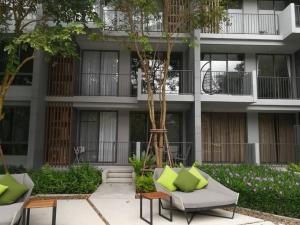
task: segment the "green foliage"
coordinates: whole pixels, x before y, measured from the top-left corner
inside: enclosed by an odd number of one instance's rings
[[[101,183],[102,181],[101,172],[95,168],[89,165],[76,166],[72,166],[69,170],[57,170],[50,167],[46,165],[40,170],[32,172],[30,175],[32,179],[35,184],[34,191],[35,194],[86,194],[94,192]]]
[[[289,164],[287,168],[288,170],[293,172],[300,173],[300,164],[296,164],[293,163]]]
[[[140,193],[154,192],[155,190],[154,182],[152,177],[150,173],[149,175],[139,176],[137,176],[135,180],[136,190],[139,194]]]
[[[286,216],[300,218],[300,176],[290,172],[279,171],[269,167],[261,166],[256,166],[242,165],[238,166],[232,165],[222,165],[218,166],[212,165],[204,165],[199,168],[201,169],[209,174],[224,185],[240,194],[239,202],[239,206],[265,212]]]
[[[135,176],[141,176],[143,171],[142,172],[145,160],[145,157],[141,157],[141,159],[136,158],[136,156],[132,156],[134,157],[129,158],[129,163],[133,166],[135,174],[137,175]],[[154,165],[155,165],[155,158],[153,155],[151,158],[150,156],[146,162],[146,165],[148,168]]]
[[[83,22],[85,23],[92,20],[98,19],[98,16],[94,9],[94,5],[98,4],[97,3],[97,0],[71,0],[73,1],[67,0],[40,0],[40,1],[43,5],[44,14],[48,15],[52,16],[51,17],[56,23],[65,22],[67,23],[76,21],[79,22]]]

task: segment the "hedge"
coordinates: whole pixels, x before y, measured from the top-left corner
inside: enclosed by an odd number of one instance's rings
[[[273,168],[264,166],[257,166],[241,165],[237,166],[233,165],[204,165],[199,167],[201,169],[209,174],[224,185],[240,194],[238,206],[265,212],[286,216],[300,218],[300,177],[291,171],[279,171]]]
[[[67,169],[55,169],[47,165],[38,170],[34,171],[28,171],[29,174],[35,184],[33,194],[88,194],[93,193],[102,182],[102,176],[101,171],[92,166],[87,164],[83,165],[77,166],[72,166]],[[26,172],[25,168],[17,167],[10,167],[9,169],[10,173],[22,173]],[[4,173],[1,170],[0,173]]]

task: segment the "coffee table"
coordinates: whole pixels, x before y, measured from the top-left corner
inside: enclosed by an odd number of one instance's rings
[[[140,218],[144,221],[151,225],[153,225],[153,200],[158,199],[159,205],[159,216],[160,216],[167,220],[172,222],[173,218],[172,209],[172,196],[162,192],[153,192],[149,193],[141,193],[140,196]],[[144,218],[143,215],[143,199],[148,199],[150,202],[150,221]],[[170,202],[170,206],[169,208],[163,207],[162,200],[166,200]],[[163,210],[161,209],[169,210],[170,214],[169,217],[164,216],[161,212]]]
[[[23,223],[21,224],[25,225],[29,225],[30,217],[30,210],[36,208],[52,208],[52,225],[55,225],[56,223],[56,216],[57,200],[55,199],[46,199],[48,200],[42,199],[31,199],[25,203],[23,207],[23,217],[22,219]]]

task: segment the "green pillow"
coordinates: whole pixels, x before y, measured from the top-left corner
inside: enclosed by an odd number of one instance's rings
[[[28,191],[28,188],[24,185],[17,182],[11,175],[7,174],[0,178],[0,184],[8,187],[7,191],[0,196],[0,205],[12,204],[13,203],[17,201],[22,195]]]
[[[207,187],[208,182],[206,178],[200,174],[200,173],[197,168],[193,166],[193,168],[192,166],[189,170],[189,172],[192,174],[200,180],[196,188],[197,189],[201,189],[205,187],[206,185]]]
[[[178,186],[179,190],[180,190],[184,192],[191,192],[195,190],[200,180],[189,172],[189,171],[183,168],[184,169],[181,169],[174,183],[177,188]]]
[[[0,184],[0,197],[8,188],[8,187]]]
[[[165,166],[164,170],[161,175],[157,181],[157,183],[158,183],[164,187],[168,190],[172,192],[172,191],[176,191],[177,187],[173,184],[177,177],[178,176],[176,172],[172,170],[169,166]]]

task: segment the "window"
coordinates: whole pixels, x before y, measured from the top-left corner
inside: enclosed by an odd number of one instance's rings
[[[14,80],[12,85],[31,85],[32,81],[33,64],[33,60],[32,60],[28,62],[22,67],[17,75]],[[4,50],[4,43],[0,43],[0,84],[1,84],[3,77],[3,73],[4,73],[7,61],[7,54]],[[20,48],[18,54],[18,58],[22,61],[33,54],[33,49],[30,48],[26,49]]]
[[[171,94],[178,94],[183,92],[186,87],[181,87],[180,81],[184,75],[189,75],[191,74],[186,74],[182,71],[183,67],[183,57],[181,52],[172,52],[169,69],[170,73],[166,82],[166,93]],[[166,52],[158,52],[155,59],[149,60],[149,64],[150,68],[154,71],[152,75],[152,79],[151,80],[154,93],[160,92],[158,83],[161,76],[161,72],[163,69],[163,63],[166,58]],[[141,67],[139,59],[136,52],[131,53],[131,80],[132,96],[137,96],[137,72]],[[142,92],[146,94],[146,84],[147,83],[143,82],[143,88]],[[187,76],[186,79],[191,79],[191,77]],[[151,58],[151,56],[148,57]]]
[[[262,10],[277,11],[283,11],[289,3],[291,1],[283,0],[258,0],[258,10]]]
[[[3,121],[1,121],[0,126],[0,132],[1,142],[3,146],[4,153],[8,155],[27,155],[28,141],[29,127],[30,111],[30,107],[13,106],[9,106],[4,108],[5,117]]]
[[[203,53],[201,56],[201,64],[200,62],[202,72],[210,71],[225,72],[244,72],[244,64],[245,66],[244,54],[219,54]]]
[[[289,77],[290,75],[290,64],[291,64],[289,55],[258,55],[257,58],[257,64],[258,76],[282,77]]]
[[[147,142],[149,137],[149,130],[151,126],[150,122],[148,118],[148,114],[143,112],[135,112],[131,114],[130,119],[130,140],[134,142]],[[178,142],[182,141],[181,137],[182,119],[181,120],[182,114],[180,113],[167,113],[166,120],[166,125],[168,132],[168,136],[169,142]],[[159,120],[159,116],[157,113],[156,118],[158,122]]]
[[[110,51],[83,51],[82,56],[82,62],[81,85],[81,94],[87,96],[118,96],[119,66],[119,56],[118,52]]]
[[[117,112],[107,112],[87,111],[83,111],[80,113],[79,134],[79,145],[85,147],[86,153],[86,160],[89,162],[104,162],[108,163],[111,162],[115,162],[116,158],[116,154],[117,126]]]
[[[237,0],[233,1],[230,1],[227,6],[228,11],[229,10],[234,9],[234,10],[239,9],[243,9],[243,0]]]
[[[290,81],[291,74],[290,67],[291,69],[290,55],[258,55],[257,58],[258,83],[258,97],[264,99],[282,99],[291,98],[293,94],[292,92],[291,79]]]

